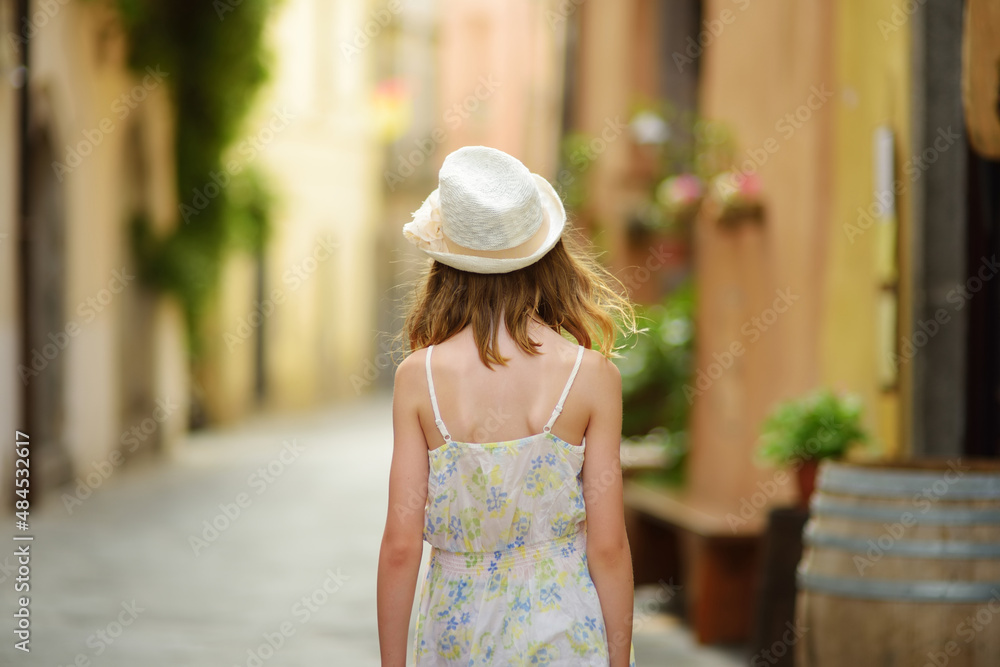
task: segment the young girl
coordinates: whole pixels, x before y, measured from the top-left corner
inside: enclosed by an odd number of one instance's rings
[[[611,361],[617,319],[627,331],[635,331],[631,305],[611,286],[617,282],[564,233],[566,214],[553,186],[506,153],[487,147],[464,147],[446,157],[439,175],[439,185],[403,229],[404,236],[434,260],[403,328],[413,352],[396,369],[393,403],[394,450],[389,478],[389,508],[378,566],[378,619],[382,667],[402,667],[406,664],[408,627],[424,539],[432,546],[432,556],[421,591],[412,656],[417,666],[542,665],[634,667],[631,634],[633,591],[631,558],[625,530],[620,467],[621,378]]]

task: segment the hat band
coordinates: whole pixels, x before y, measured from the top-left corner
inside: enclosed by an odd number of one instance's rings
[[[445,234],[443,238],[448,249],[447,251],[452,253],[486,258],[507,259],[515,259],[529,256],[541,247],[547,237],[549,230],[550,221],[548,216],[543,215],[541,223],[535,233],[522,243],[507,249],[489,250],[478,250],[459,245]]]

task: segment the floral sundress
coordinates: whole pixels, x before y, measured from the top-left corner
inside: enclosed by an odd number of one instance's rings
[[[423,537],[432,547],[430,563],[421,589],[413,651],[416,667],[452,667],[536,665],[584,667],[609,665],[608,642],[600,602],[589,572],[586,555],[586,516],[581,472],[586,442],[577,447],[550,433],[578,372],[584,349],[580,345],[575,364],[557,404],[541,433],[516,440],[487,443],[454,442],[441,418],[431,376],[432,345],[426,355],[427,380],[436,424],[446,443],[429,451],[429,478]],[[628,646],[631,667],[635,667],[633,646]]]

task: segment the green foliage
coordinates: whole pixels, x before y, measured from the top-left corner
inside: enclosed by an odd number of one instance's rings
[[[595,157],[590,147],[591,137],[581,132],[568,132],[562,139],[560,145],[560,167],[555,184],[567,210],[574,212],[582,210],[586,205],[588,191],[586,173]]]
[[[157,233],[144,216],[138,216],[132,223],[132,244],[143,283],[177,295],[186,313],[192,353],[198,352],[198,324],[204,305],[217,285],[226,250],[237,246],[258,251],[266,239],[271,197],[262,176],[251,166],[240,164],[238,169],[227,170],[225,151],[242,135],[247,112],[252,108],[255,95],[268,76],[267,59],[263,41],[264,26],[276,0],[116,0],[130,43],[129,67],[141,74],[149,67],[164,71],[175,110],[175,140],[177,196],[180,207],[177,224],[166,234]],[[211,183],[225,183],[227,175],[231,180],[213,196],[198,198],[216,191]]]
[[[683,388],[690,383],[693,369],[694,309],[694,291],[691,283],[687,282],[670,294],[662,304],[651,306],[637,306],[637,317],[644,327],[643,332],[619,342],[625,346],[622,357],[615,360],[622,377],[623,405],[623,436],[645,435],[658,428],[665,429],[672,436],[682,440],[687,430],[690,405]]]
[[[758,454],[761,459],[780,465],[788,464],[798,460],[815,460],[842,457],[853,444],[867,441],[868,437],[861,420],[863,406],[860,398],[854,395],[838,395],[829,390],[820,390],[804,397],[779,404],[769,415],[763,425],[759,443]]]

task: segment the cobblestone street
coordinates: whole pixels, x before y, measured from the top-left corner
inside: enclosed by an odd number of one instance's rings
[[[0,665],[139,667],[264,667],[378,666],[375,593],[377,555],[386,510],[385,491],[391,448],[389,397],[382,396],[318,414],[255,419],[228,430],[194,434],[166,460],[132,462],[113,472],[87,497],[52,495],[32,511],[31,576],[31,653],[14,650],[11,631],[13,558],[11,546],[0,557],[5,629]],[[694,649],[689,634],[668,618],[646,615],[634,639],[639,666],[729,667],[741,662],[717,650]]]

